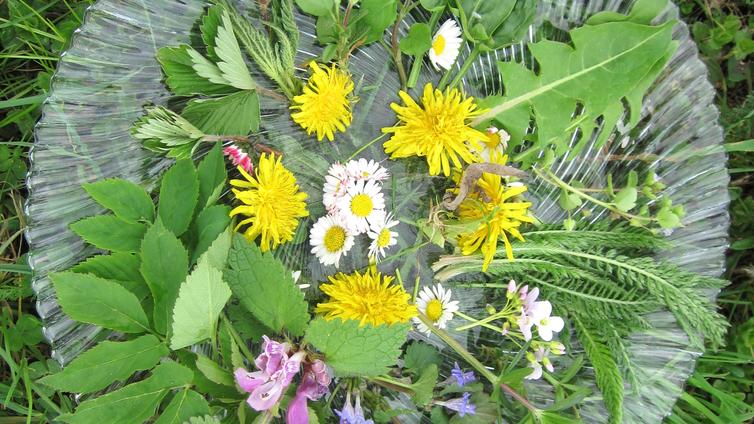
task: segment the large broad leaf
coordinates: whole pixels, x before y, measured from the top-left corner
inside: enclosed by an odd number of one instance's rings
[[[69,269],[74,272],[86,274],[92,274],[98,277],[116,282],[136,295],[138,299],[143,300],[149,293],[149,289],[139,271],[141,264],[139,256],[134,254],[121,252],[107,255],[99,255],[91,257]]]
[[[231,295],[231,290],[223,280],[221,271],[212,266],[209,260],[205,259],[199,261],[196,268],[181,286],[173,312],[172,328],[173,332],[169,346],[174,350],[188,346],[210,338],[215,330],[219,316]]]
[[[115,252],[138,252],[138,247],[146,229],[144,224],[122,219],[111,215],[103,215],[89,217],[75,222],[70,225],[71,230],[78,235],[88,243],[98,248]]]
[[[228,268],[225,273],[226,279],[232,290],[243,306],[265,325],[274,331],[279,332],[284,329],[297,336],[302,335],[309,319],[307,306],[302,293],[293,280],[291,272],[277,259],[270,253],[262,253],[256,245],[247,241],[243,236],[237,235],[233,241],[233,245],[228,258]]]
[[[114,330],[126,333],[137,333],[149,331],[149,323],[146,315],[135,295],[115,282],[90,275],[70,272],[63,272],[50,275],[55,288],[59,303],[66,314],[73,319],[79,321],[97,325]]]
[[[198,211],[212,205],[219,199],[224,189],[227,178],[227,173],[221,143],[217,143],[200,163],[198,167],[199,191],[199,197],[197,205]]]
[[[209,249],[210,245],[222,234],[226,231],[230,223],[230,207],[223,205],[214,205],[202,211],[195,221],[193,232],[196,238],[192,262],[194,262]],[[224,260],[222,263],[214,264],[216,268],[223,269],[225,265]],[[225,257],[227,257],[227,247],[225,250]],[[228,237],[228,245],[230,240]]]
[[[232,86],[242,90],[252,90],[257,87],[250,74],[234,32],[233,28],[233,24],[227,11],[223,9],[222,16],[222,24],[216,28],[216,34],[214,48],[214,53],[220,60],[217,65],[226,81]]]
[[[169,390],[190,384],[193,377],[191,370],[175,362],[170,361],[161,364],[155,368],[150,377],[143,381],[131,384],[113,392],[86,401],[80,404],[74,413],[61,415],[57,419],[64,422],[75,424],[105,423],[110,424],[129,424],[145,422],[154,415],[157,407]]]
[[[162,334],[166,334],[170,323],[176,298],[181,284],[188,274],[189,264],[188,253],[179,239],[161,223],[159,218],[146,233],[141,246],[141,273],[149,286],[154,302],[154,309],[153,320],[155,329]]]
[[[260,117],[260,108],[258,94],[254,91],[245,90],[221,98],[213,99],[193,99],[182,112],[182,116],[203,131],[210,134],[244,136],[259,129]]]
[[[489,97],[484,104],[492,108],[473,123],[478,124],[493,118],[513,135],[513,144],[521,143],[532,117],[537,121],[536,142],[525,153],[515,159],[530,163],[539,151],[553,145],[557,156],[568,154],[570,138],[575,130],[580,130],[580,140],[569,155],[575,155],[586,145],[595,129],[601,124],[604,129],[596,144],[604,143],[623,113],[623,99],[628,103],[631,125],[638,121],[643,94],[665,65],[676,48],[672,38],[673,21],[659,26],[651,26],[625,21],[578,28],[570,32],[573,45],[546,40],[528,46],[538,65],[539,74],[519,63],[503,62],[499,64],[505,87],[505,97]],[[574,117],[579,106],[583,106],[583,112]]]
[[[100,181],[84,185],[83,187],[91,197],[101,205],[110,210],[117,216],[124,219],[136,221],[146,220],[151,222],[154,218],[154,205],[151,198],[145,189],[131,182],[120,179],[107,179]]]
[[[338,376],[375,376],[386,372],[389,367],[395,364],[400,352],[401,346],[405,343],[409,327],[407,324],[384,325],[376,327],[369,325],[359,326],[358,321],[349,320],[345,321],[338,319],[328,320],[317,318],[311,322],[306,332],[306,340],[324,354],[326,363],[333,368]]]
[[[209,407],[208,403],[204,397],[193,390],[185,389],[176,394],[154,424],[182,424],[190,419],[191,417],[202,416],[209,414]]]
[[[386,29],[394,23],[397,17],[397,0],[361,0],[358,4],[359,10],[355,19],[355,33],[359,36],[365,35],[364,43],[371,43],[382,39]]]
[[[164,225],[177,236],[182,235],[188,228],[193,216],[199,193],[199,183],[196,169],[190,159],[183,159],[176,162],[163,176],[159,195],[158,214]]]
[[[62,371],[45,377],[39,381],[46,385],[65,392],[87,393],[103,389],[114,382],[124,380],[137,371],[150,369],[158,363],[161,358],[169,353],[166,346],[153,335],[145,335],[130,341],[122,342],[104,341],[79,356]]]

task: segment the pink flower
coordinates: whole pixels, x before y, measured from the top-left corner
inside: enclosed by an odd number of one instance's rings
[[[253,172],[253,165],[251,160],[248,154],[235,145],[232,144],[224,148],[223,153],[230,159],[234,166],[239,166],[243,168],[247,173],[252,174]]]
[[[298,387],[294,399],[289,403],[286,418],[286,424],[308,424],[308,409],[307,404],[308,400],[316,401],[328,392],[328,386],[332,378],[327,369],[326,365],[321,360],[317,360],[306,366],[301,382]]]

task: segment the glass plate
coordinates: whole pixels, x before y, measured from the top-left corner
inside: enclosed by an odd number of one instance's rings
[[[37,306],[54,358],[63,365],[107,334],[94,326],[73,322],[60,310],[47,274],[67,268],[97,252],[68,230],[69,224],[83,217],[103,212],[80,188],[83,183],[111,177],[125,178],[150,188],[170,162],[144,150],[128,131],[146,104],[165,104],[172,99],[164,87],[155,49],[186,42],[206,3],[199,0],[101,0],[89,9],[85,22],[60,62],[36,132],[36,141],[30,159],[27,239],[30,245],[29,262],[34,272],[33,287],[38,297]],[[639,165],[648,166],[663,180],[673,201],[687,208],[683,226],[666,236],[679,247],[663,254],[663,258],[694,272],[715,276],[722,274],[729,226],[726,157],[720,148],[722,133],[713,103],[715,94],[685,25],[678,24],[673,36],[681,45],[672,60],[645,97],[640,124],[630,131],[618,128],[604,148],[587,147],[578,157],[555,164],[553,170],[562,180],[579,179],[586,184],[601,183],[609,172],[618,178]],[[322,177],[329,162],[351,156],[385,159],[380,142],[362,151],[360,147],[380,134],[379,128],[393,124],[394,115],[387,105],[396,100],[399,85],[384,50],[377,44],[357,52],[350,63],[361,99],[354,111],[355,123],[337,144],[319,143],[305,136],[290,120],[285,105],[263,104],[262,140],[283,151],[304,190],[308,192],[314,204],[321,197]],[[670,313],[660,312],[649,317],[659,330],[652,334],[636,333],[628,341],[642,387],[628,388],[624,414],[626,423],[657,423],[669,412],[700,353],[692,348]],[[470,94],[482,96],[501,90],[500,76],[493,70],[496,59],[531,61],[524,45],[535,40],[536,28],[549,21],[548,38],[563,39],[563,32],[601,10],[627,11],[632,1],[541,0],[537,19],[523,42],[478,58],[463,83]],[[386,188],[389,208],[398,215],[419,214],[432,183],[403,161],[388,161],[395,183]],[[535,214],[545,222],[559,222],[566,216],[557,206],[558,191],[533,179],[529,185]],[[418,275],[427,283],[432,279],[429,264],[437,252],[424,248],[382,264],[388,271],[401,266],[403,277]],[[322,268],[308,252],[308,243],[286,246],[281,253],[289,266],[303,270],[306,277],[317,282],[334,270]],[[314,28],[312,20],[300,15],[301,42],[296,63],[304,63],[322,50],[314,44]],[[582,407],[582,416],[589,422],[604,422],[605,413],[599,397],[592,397]],[[480,310],[472,292],[461,292],[462,310]],[[547,404],[546,390],[533,384],[529,394],[536,403]],[[402,225],[400,245],[412,246],[416,234]],[[349,269],[364,265],[354,253],[341,268]],[[595,209],[588,220],[606,219],[606,211]],[[438,77],[426,69],[418,86]],[[660,20],[677,17],[677,10],[671,6]],[[324,213],[310,206],[313,220]],[[404,34],[412,20],[408,18],[400,27]],[[359,244],[354,252],[365,251],[365,243]]]

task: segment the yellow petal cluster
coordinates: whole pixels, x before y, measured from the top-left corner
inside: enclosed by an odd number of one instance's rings
[[[309,135],[316,133],[317,139],[321,142],[325,136],[330,141],[334,141],[334,135],[336,131],[345,132],[352,120],[352,101],[351,94],[354,88],[354,84],[349,74],[337,68],[334,64],[330,67],[322,68],[315,62],[311,62],[310,67],[312,72],[307,84],[303,89],[303,93],[293,98],[293,105],[289,108],[295,112],[291,116],[293,121],[300,125]]]

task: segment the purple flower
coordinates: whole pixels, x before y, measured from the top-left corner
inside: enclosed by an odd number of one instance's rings
[[[263,352],[255,360],[255,364],[261,371],[249,372],[242,368],[235,370],[235,378],[237,383],[243,391],[250,393],[247,403],[256,411],[266,411],[278,403],[287,387],[301,368],[301,363],[305,356],[305,352],[298,352],[289,358],[290,346],[286,343],[279,343],[264,336]]]
[[[336,410],[335,411],[340,418],[339,424],[374,424],[374,421],[370,419],[369,420],[365,419],[363,410],[360,404],[360,396],[357,394],[355,406],[351,406],[351,397],[349,392],[342,411]]]
[[[462,387],[470,383],[475,381],[476,379],[475,375],[473,371],[465,372],[464,373],[457,362],[455,362],[454,367],[451,371],[451,376],[456,379],[456,382],[458,386]]]
[[[450,410],[455,411],[462,417],[466,415],[474,415],[476,411],[476,406],[470,402],[470,396],[471,396],[469,392],[465,392],[461,398],[457,398],[446,401],[443,405]]]
[[[328,386],[331,380],[325,364],[321,360],[317,360],[306,366],[301,382],[298,387],[295,396],[288,406],[286,417],[286,424],[308,424],[308,415],[307,400],[316,401],[329,392]],[[326,378],[321,375],[324,374]]]

